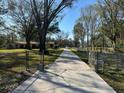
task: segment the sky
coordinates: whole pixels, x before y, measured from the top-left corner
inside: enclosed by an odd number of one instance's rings
[[[59,26],[61,30],[61,31],[68,32],[70,36],[68,37],[73,38],[73,28],[76,21],[80,16],[80,12],[81,8],[84,8],[97,2],[95,1],[97,0],[77,0],[74,4],[72,8],[65,8],[67,9],[63,10],[64,18],[60,21]]]
[[[80,12],[81,8],[84,8],[88,6],[96,3],[96,0],[77,0],[77,3],[76,1],[72,8],[69,9],[69,8],[64,11],[63,11],[65,16],[64,17],[61,21],[59,25],[59,26],[61,30],[62,31],[67,32],[71,35],[68,37],[72,38],[73,36],[73,28],[77,19],[80,17]]]

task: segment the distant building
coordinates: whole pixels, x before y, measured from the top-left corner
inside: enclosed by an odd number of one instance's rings
[[[123,40],[124,42],[124,31],[122,32],[120,32],[117,36],[118,40]]]
[[[26,42],[21,41],[17,41],[14,43],[14,47],[17,48],[26,48]],[[31,48],[38,48],[39,45],[38,42],[30,42]]]
[[[25,48],[26,46],[26,42],[22,41],[16,41],[14,44],[14,48]],[[47,42],[46,45],[47,48],[54,48],[55,46],[55,42]],[[38,48],[39,47],[39,43],[37,42],[30,42],[31,48]]]
[[[54,48],[55,46],[55,42],[46,42],[46,46],[49,48]]]

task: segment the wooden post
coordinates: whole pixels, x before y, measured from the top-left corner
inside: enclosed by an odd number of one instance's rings
[[[45,65],[44,60],[44,49],[43,52],[42,56],[43,60],[42,59],[43,63],[43,73],[45,68],[44,69]]]
[[[26,50],[26,71],[30,70],[29,69],[29,51]]]
[[[42,71],[43,73],[45,71],[44,68],[45,70],[44,65],[45,67],[44,60],[44,51],[43,49],[41,54],[40,52],[40,64],[38,66],[38,70]]]

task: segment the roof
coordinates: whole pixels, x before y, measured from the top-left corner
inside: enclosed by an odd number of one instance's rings
[[[24,41],[16,41],[15,44],[26,44],[26,42]],[[38,44],[38,42],[30,42],[30,44]]]
[[[55,42],[47,42],[47,44],[55,44]]]
[[[16,41],[15,44],[21,44],[25,45],[27,43],[24,41]],[[30,44],[36,44],[36,45],[40,43],[36,42],[32,42],[31,40]],[[55,44],[55,42],[47,42],[47,44]]]

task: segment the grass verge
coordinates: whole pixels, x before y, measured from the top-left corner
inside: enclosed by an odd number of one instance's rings
[[[26,71],[25,64],[26,64],[25,57],[26,54],[24,49],[12,49],[14,50],[10,49],[12,50],[0,50],[0,54],[2,55],[6,54],[10,54],[5,56],[0,57],[0,93],[8,93],[8,91],[11,91],[21,83],[28,78],[37,70],[37,66],[40,62],[40,57],[38,53],[38,50],[37,49],[29,51],[29,61],[28,61],[30,72]],[[44,56],[45,58],[45,65],[51,64],[52,63],[58,58],[61,53],[62,53],[63,49],[48,49],[49,52],[50,53]]]
[[[120,69],[120,70],[116,68],[113,66],[105,66],[104,71],[103,73],[98,73],[109,85],[113,87],[114,90],[118,93],[124,93],[124,69]]]
[[[79,51],[75,49],[71,49],[72,53],[73,52],[80,57],[80,59],[88,64],[88,56],[86,55],[88,55],[86,51]]]
[[[117,69],[113,63],[111,62],[113,64],[108,65],[110,66],[106,65],[104,67],[104,72],[102,73],[98,73],[110,86],[114,88],[114,90],[118,93],[124,93],[124,69]],[[75,49],[71,49],[72,53],[73,52],[81,58],[81,60],[87,63],[88,61],[87,53],[86,53],[82,51],[78,51]]]

